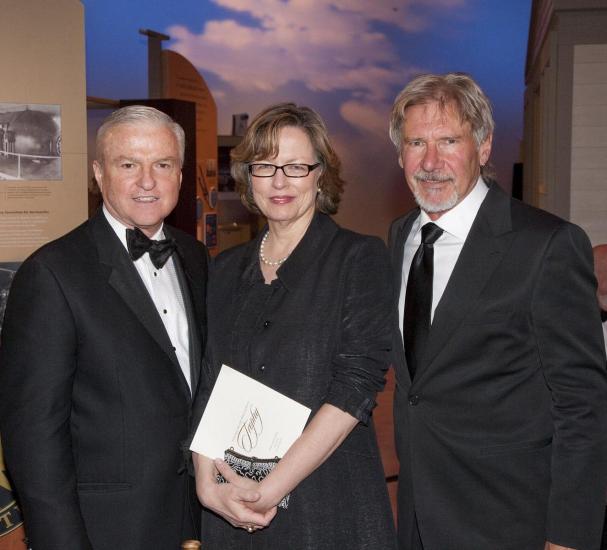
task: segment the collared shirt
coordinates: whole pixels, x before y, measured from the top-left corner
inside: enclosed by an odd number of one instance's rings
[[[433,222],[445,231],[434,244],[434,269],[431,317],[433,320],[434,312],[443,294],[465,242],[475,218],[488,191],[488,187],[480,176],[474,187],[464,199],[454,207],[446,212],[437,220]],[[421,210],[420,214],[413,224],[404,246],[401,289],[399,299],[399,313],[401,334],[402,336],[405,298],[408,277],[413,258],[421,242],[421,228],[427,223],[432,221],[426,212]]]
[[[189,332],[186,312],[173,258],[171,257],[163,267],[158,269],[153,265],[147,251],[143,256],[133,262],[161,318],[174,349],[180,366],[191,392],[191,379],[189,353]],[[117,235],[127,251],[126,231],[127,227],[111,215],[104,205],[103,212],[108,222]],[[159,240],[164,238],[163,225],[152,237],[152,240]]]

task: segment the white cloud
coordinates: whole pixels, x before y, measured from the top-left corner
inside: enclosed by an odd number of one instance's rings
[[[377,127],[379,120],[372,122],[372,118],[378,110],[374,104],[387,104],[414,69],[404,64],[387,35],[377,30],[375,23],[387,24],[406,33],[424,29],[429,23],[422,15],[415,15],[415,6],[424,6],[429,0],[258,0],[212,0],[218,5],[237,14],[243,14],[253,18],[258,24],[245,24],[230,18],[208,21],[200,33],[194,33],[184,26],[173,26],[167,30],[175,42],[170,47],[186,57],[202,72],[213,72],[223,82],[239,92],[245,91],[254,94],[271,92],[292,82],[301,83],[311,91],[343,93],[347,98],[340,112],[348,122],[366,128]],[[466,0],[432,0],[432,6],[452,9],[464,4]]]
[[[340,115],[353,126],[358,127],[375,135],[384,138],[387,134],[388,119],[390,110],[390,106],[385,103],[371,103],[354,100],[346,100],[340,107]]]

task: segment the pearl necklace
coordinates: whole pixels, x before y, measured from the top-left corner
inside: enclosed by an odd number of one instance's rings
[[[279,266],[285,262],[289,257],[290,253],[285,256],[285,257],[275,261],[267,259],[264,254],[264,247],[269,234],[268,230],[263,237],[260,246],[259,253],[259,257],[262,263],[266,265],[274,267]]]

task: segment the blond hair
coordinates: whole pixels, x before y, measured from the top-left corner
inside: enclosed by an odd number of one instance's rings
[[[321,165],[321,173],[317,183],[320,191],[317,195],[316,209],[327,214],[333,214],[337,212],[344,184],[340,175],[341,163],[330,142],[327,129],[320,115],[310,108],[292,103],[280,103],[268,107],[258,114],[249,126],[241,143],[231,151],[231,172],[237,186],[237,190],[245,207],[256,213],[260,213],[253,196],[250,183],[249,164],[257,160],[272,158],[278,154],[280,129],[287,127],[293,127],[302,129],[310,139],[317,160]]]

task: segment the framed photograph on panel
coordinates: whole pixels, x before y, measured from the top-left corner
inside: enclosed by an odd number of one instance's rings
[[[61,147],[61,114],[59,105],[7,103],[0,103],[0,180],[33,181],[37,180],[50,181],[62,179]]]

